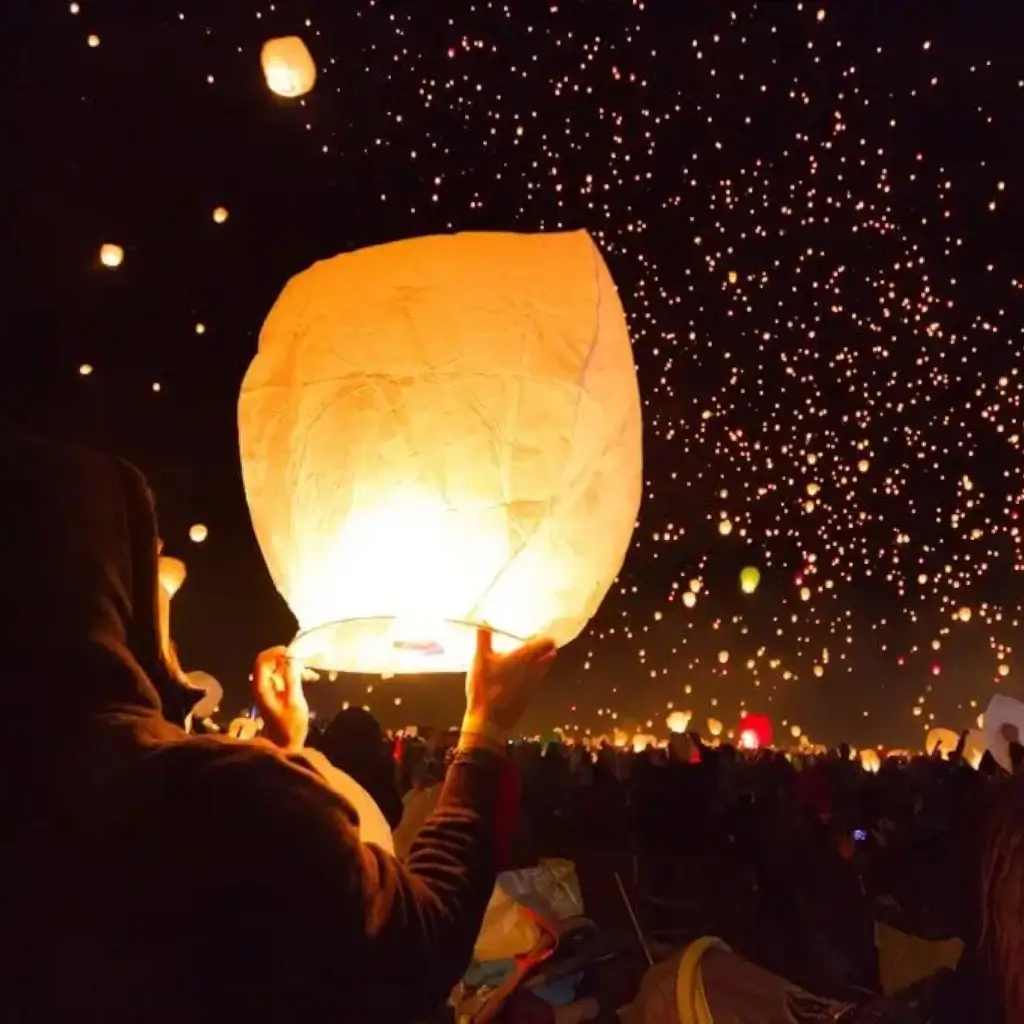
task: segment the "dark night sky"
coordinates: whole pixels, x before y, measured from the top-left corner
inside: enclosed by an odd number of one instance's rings
[[[911,743],[924,724],[967,725],[995,687],[1015,687],[1022,553],[1014,522],[1021,496],[1021,162],[1024,9],[1001,5],[860,2],[822,5],[608,0],[369,2],[123,2],[4,2],[11,48],[3,108],[2,407],[6,423],[85,440],[138,462],[156,490],[168,550],[185,558],[191,575],[174,608],[185,664],[214,672],[239,704],[248,663],[260,647],[289,640],[294,624],[269,580],[251,532],[238,467],[235,404],[263,319],[287,278],[317,259],[376,242],[446,230],[588,228],[605,251],[630,318],[645,405],[647,492],[633,552],[590,632],[567,650],[534,722],[607,729],[612,711],[631,722],[663,718],[667,701],[733,722],[743,702],[828,739]],[[264,39],[302,34],[321,68],[316,89],[302,101],[281,101],[266,89],[258,61]],[[455,717],[457,682],[377,683],[370,702],[387,723]],[[365,700],[366,680],[323,684],[316,701]],[[744,564],[763,570],[759,593],[744,598],[735,581]],[[96,258],[104,241],[124,246],[124,265],[109,271]],[[210,526],[206,545],[188,544],[192,522]],[[693,609],[681,598],[700,579]]]

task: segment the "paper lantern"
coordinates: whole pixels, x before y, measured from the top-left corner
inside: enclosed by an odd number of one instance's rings
[[[229,216],[227,208],[220,206],[213,211],[213,219],[216,224],[222,224],[226,222]]]
[[[752,734],[756,739],[755,745],[751,749],[771,746],[773,737],[773,728],[771,720],[765,715],[750,713],[743,716],[740,721],[737,732],[741,739],[741,745],[745,745],[742,738],[748,734]]]
[[[666,717],[666,726],[671,733],[682,734],[686,732],[691,716],[689,713],[682,711],[674,711]]]
[[[187,577],[187,571],[184,563],[177,559],[160,555],[158,569],[158,577],[161,588],[170,598],[175,595]]]
[[[632,749],[634,753],[639,754],[643,753],[650,747],[657,747],[657,738],[652,735],[636,733],[633,737],[631,743]]]
[[[959,735],[951,729],[935,727],[928,732],[925,745],[925,752],[930,755],[934,753],[937,746],[941,745],[941,756],[945,759],[954,753],[959,743]]]
[[[122,264],[124,256],[124,251],[121,246],[111,243],[106,243],[101,246],[99,257],[102,265],[109,268],[117,268]]]
[[[267,84],[272,92],[286,98],[297,98],[307,93],[313,88],[316,78],[316,65],[304,41],[297,35],[268,40],[262,48],[261,63]]]
[[[760,581],[760,571],[755,567],[744,567],[740,574],[740,580],[741,590],[746,594],[753,594],[758,588]]]
[[[204,542],[208,537],[208,529],[206,525],[201,523],[196,523],[191,526],[189,532],[189,537],[192,542],[199,544]]]
[[[707,721],[708,732],[713,737],[720,737],[723,731],[723,724],[718,720],[714,718],[708,718]]]
[[[863,770],[868,773],[877,774],[880,770],[881,764],[881,760],[877,751],[873,749],[865,749],[860,751],[859,757]]]
[[[615,579],[629,545],[642,490],[640,400],[624,314],[608,269],[588,234],[577,232],[544,235],[463,234],[415,239],[357,251],[319,263],[290,281],[265,322],[257,354],[242,385],[238,416],[243,476],[254,527],[273,579],[300,623],[292,653],[315,667],[382,674],[465,670],[472,656],[476,623],[495,629],[495,649],[508,650],[530,635],[548,634],[561,646],[579,635]]]

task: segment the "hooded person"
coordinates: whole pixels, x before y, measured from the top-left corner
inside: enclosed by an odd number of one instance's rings
[[[469,728],[435,813],[424,827],[404,866],[380,848],[360,840],[357,812],[304,760],[265,742],[188,736],[180,726],[197,696],[168,662],[159,624],[156,521],[146,481],[132,466],[100,455],[33,439],[0,436],[0,631],[4,651],[0,669],[0,844],[6,877],[0,928],[0,1017],[7,1020],[93,1020],[111,1024],[191,1021],[416,1021],[443,1002],[468,963],[496,874],[505,766],[489,717]],[[519,713],[554,649],[535,644],[518,659],[493,655],[473,669]]]

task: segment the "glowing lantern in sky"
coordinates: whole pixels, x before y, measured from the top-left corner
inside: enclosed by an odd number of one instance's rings
[[[110,243],[106,243],[101,246],[99,257],[102,265],[109,268],[117,268],[122,264],[124,256],[124,252],[122,247],[116,244]]]
[[[682,734],[686,732],[691,716],[689,713],[682,711],[674,711],[666,717],[666,726],[671,733]]]
[[[723,650],[718,653],[718,660],[720,664],[727,664],[729,660],[730,656],[729,652],[727,650]]]
[[[713,737],[717,737],[721,736],[723,730],[723,726],[721,722],[714,718],[708,718],[707,721],[708,732]]]
[[[297,98],[307,93],[313,88],[316,78],[316,65],[304,41],[298,35],[267,40],[262,49],[261,63],[268,87],[277,95],[287,98]]]
[[[934,752],[937,746],[941,745],[941,757],[948,758],[955,750],[959,743],[959,735],[949,728],[932,728],[927,735],[925,746],[925,752],[930,755]]]
[[[790,727],[790,731],[791,735],[794,739],[799,739],[802,733],[802,728],[798,725],[795,724]]]
[[[579,232],[543,235],[481,233],[428,237],[369,248],[319,263],[290,281],[264,324],[258,352],[241,387],[239,422],[243,476],[254,527],[272,576],[300,624],[292,653],[314,667],[377,673],[462,671],[474,650],[474,623],[494,628],[496,649],[511,649],[524,637],[546,633],[561,645],[575,638],[593,615],[621,567],[637,515],[642,487],[640,400],[624,314],[609,272],[589,234]]]
[[[216,224],[222,224],[227,221],[229,214],[228,210],[222,206],[218,206],[213,213],[213,219]]]
[[[177,559],[161,555],[159,559],[158,577],[161,588],[169,597],[173,597],[184,583],[188,572],[183,562]]]
[[[873,749],[865,749],[860,751],[859,757],[863,770],[869,773],[876,774],[880,771],[881,761],[878,752]]]
[[[773,735],[773,727],[770,719],[762,714],[745,714],[738,725],[737,733],[740,737],[740,745],[747,749],[756,749],[771,746]],[[752,735],[756,741],[753,746],[748,746],[744,741],[745,735],[749,741]]]
[[[208,538],[208,529],[206,524],[198,523],[191,526],[189,532],[189,537],[192,542],[197,544],[202,543]]]
[[[744,567],[740,574],[740,580],[741,590],[746,594],[753,594],[758,588],[760,581],[760,571],[755,567]]]
[[[165,657],[170,657],[171,653],[170,645],[171,633],[170,619],[171,601],[185,581],[187,574],[185,565],[181,560],[160,555],[158,563],[158,611],[161,628],[161,639]]]

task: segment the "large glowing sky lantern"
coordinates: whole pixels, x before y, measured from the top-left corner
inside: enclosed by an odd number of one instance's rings
[[[640,397],[623,309],[605,262],[588,233],[550,234],[472,233],[426,237],[368,248],[319,262],[290,281],[270,312],[240,394],[239,423],[243,477],[254,527],[272,577],[300,624],[291,652],[315,668],[388,674],[464,670],[471,660],[477,623],[493,628],[495,649],[512,649],[524,638],[543,633],[564,645],[583,631],[620,569],[632,535],[642,490]]]

